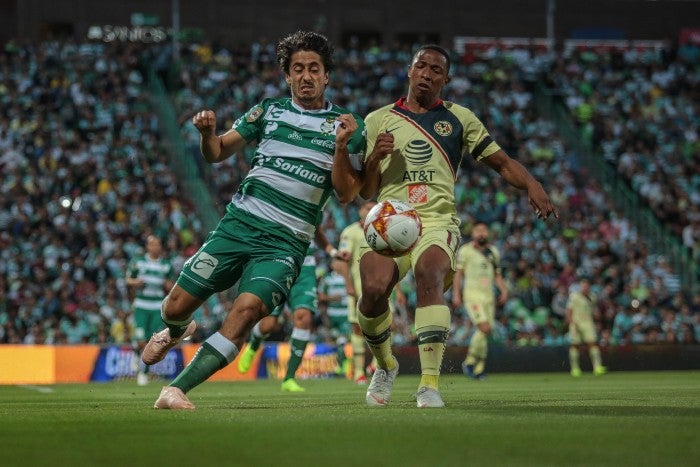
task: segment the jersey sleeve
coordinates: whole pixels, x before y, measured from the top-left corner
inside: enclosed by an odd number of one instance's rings
[[[260,136],[264,127],[264,115],[266,108],[266,101],[263,102],[251,108],[242,116],[235,121],[232,126],[232,129],[236,131],[248,142],[255,140],[261,140]]]
[[[501,259],[499,250],[495,247],[492,247],[493,264],[494,268],[494,272],[495,276],[502,275],[501,263]]]
[[[370,113],[364,121],[366,130],[366,147],[364,155],[363,162],[368,155],[372,153],[378,134],[379,134],[380,118],[379,114],[375,110],[375,112]]]
[[[492,138],[483,124],[472,111],[465,108],[460,108],[460,117],[464,130],[462,145],[466,148],[475,160],[480,160],[493,154],[501,148]]]
[[[349,157],[351,165],[357,170],[360,171],[365,157],[365,153],[367,145],[367,132],[364,120],[358,114],[352,114],[358,124],[358,128],[351,137],[348,146]]]
[[[455,264],[456,270],[462,271],[464,270],[467,254],[467,245],[462,245],[464,246],[460,247],[457,253],[456,263]]]

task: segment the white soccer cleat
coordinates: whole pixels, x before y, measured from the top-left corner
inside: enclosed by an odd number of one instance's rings
[[[423,385],[418,391],[416,395],[417,407],[420,408],[440,408],[445,406],[440,393],[441,392]]]
[[[395,378],[398,375],[399,367],[395,357],[393,358],[396,363],[396,367],[392,370],[388,371],[382,368],[377,367],[373,375],[367,390],[366,397],[366,401],[369,406],[378,407],[386,406],[389,402]]]
[[[168,328],[152,335],[149,341],[143,349],[141,357],[142,361],[147,365],[152,365],[162,360],[171,348],[181,341],[187,339],[193,334],[196,329],[196,323],[192,320],[188,325],[183,335],[178,338],[171,338]]]
[[[140,386],[145,386],[149,383],[149,379],[148,374],[147,374],[143,372],[139,372],[138,371],[136,381],[137,379],[137,385]]]
[[[158,398],[154,404],[154,408],[159,409],[182,410],[194,410],[195,406],[179,388],[171,386],[164,386]]]

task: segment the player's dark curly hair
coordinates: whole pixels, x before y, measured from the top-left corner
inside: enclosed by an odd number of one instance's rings
[[[451,63],[450,55],[446,50],[438,45],[434,44],[427,44],[420,47],[414,54],[413,59],[415,60],[416,56],[421,52],[425,50],[432,50],[439,53],[445,57],[446,61],[447,73],[449,74]]]
[[[313,32],[300,30],[289,35],[280,40],[277,46],[277,59],[280,66],[285,73],[289,75],[291,56],[296,52],[301,50],[306,51],[312,51],[318,53],[323,63],[326,72],[331,72],[334,68],[335,64],[333,58],[334,48],[327,38],[320,34]]]

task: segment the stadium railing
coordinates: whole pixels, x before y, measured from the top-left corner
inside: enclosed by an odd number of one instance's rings
[[[535,90],[535,103],[539,110],[550,117],[569,146],[579,153],[581,162],[612,197],[625,216],[631,219],[642,235],[648,239],[652,248],[666,256],[670,261],[673,271],[679,274],[682,288],[693,293],[700,293],[700,269],[679,239],[657,220],[653,213],[630,188],[601,154],[595,152],[590,141],[584,137],[563,105],[555,100],[551,93],[540,83]]]
[[[218,222],[219,217],[209,190],[202,180],[198,173],[198,167],[196,163],[189,155],[177,124],[176,112],[163,82],[154,69],[150,68],[148,74],[148,85],[154,107],[158,112],[161,124],[161,128],[165,133],[167,144],[171,152],[170,159],[173,163],[173,169],[196,207],[197,211],[201,217],[206,231],[212,231]]]

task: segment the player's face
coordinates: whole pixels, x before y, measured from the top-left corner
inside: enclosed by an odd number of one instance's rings
[[[295,103],[306,109],[319,109],[323,108],[325,101],[324,92],[329,80],[329,75],[324,66],[321,58],[319,54],[315,52],[302,50],[292,54],[290,62],[289,74],[286,75],[286,80],[291,89],[292,97]]]
[[[487,227],[483,224],[477,224],[473,229],[472,234],[473,240],[477,243],[481,245],[485,245],[488,241],[489,232]]]
[[[432,104],[438,97],[442,89],[449,80],[448,77],[447,60],[443,55],[434,50],[423,50],[416,54],[410,67],[408,72],[409,82],[409,93],[413,95],[419,102],[426,101]]]
[[[162,245],[160,240],[156,237],[150,236],[147,240],[146,246],[146,250],[149,256],[154,257],[159,257],[161,253],[162,249]]]

